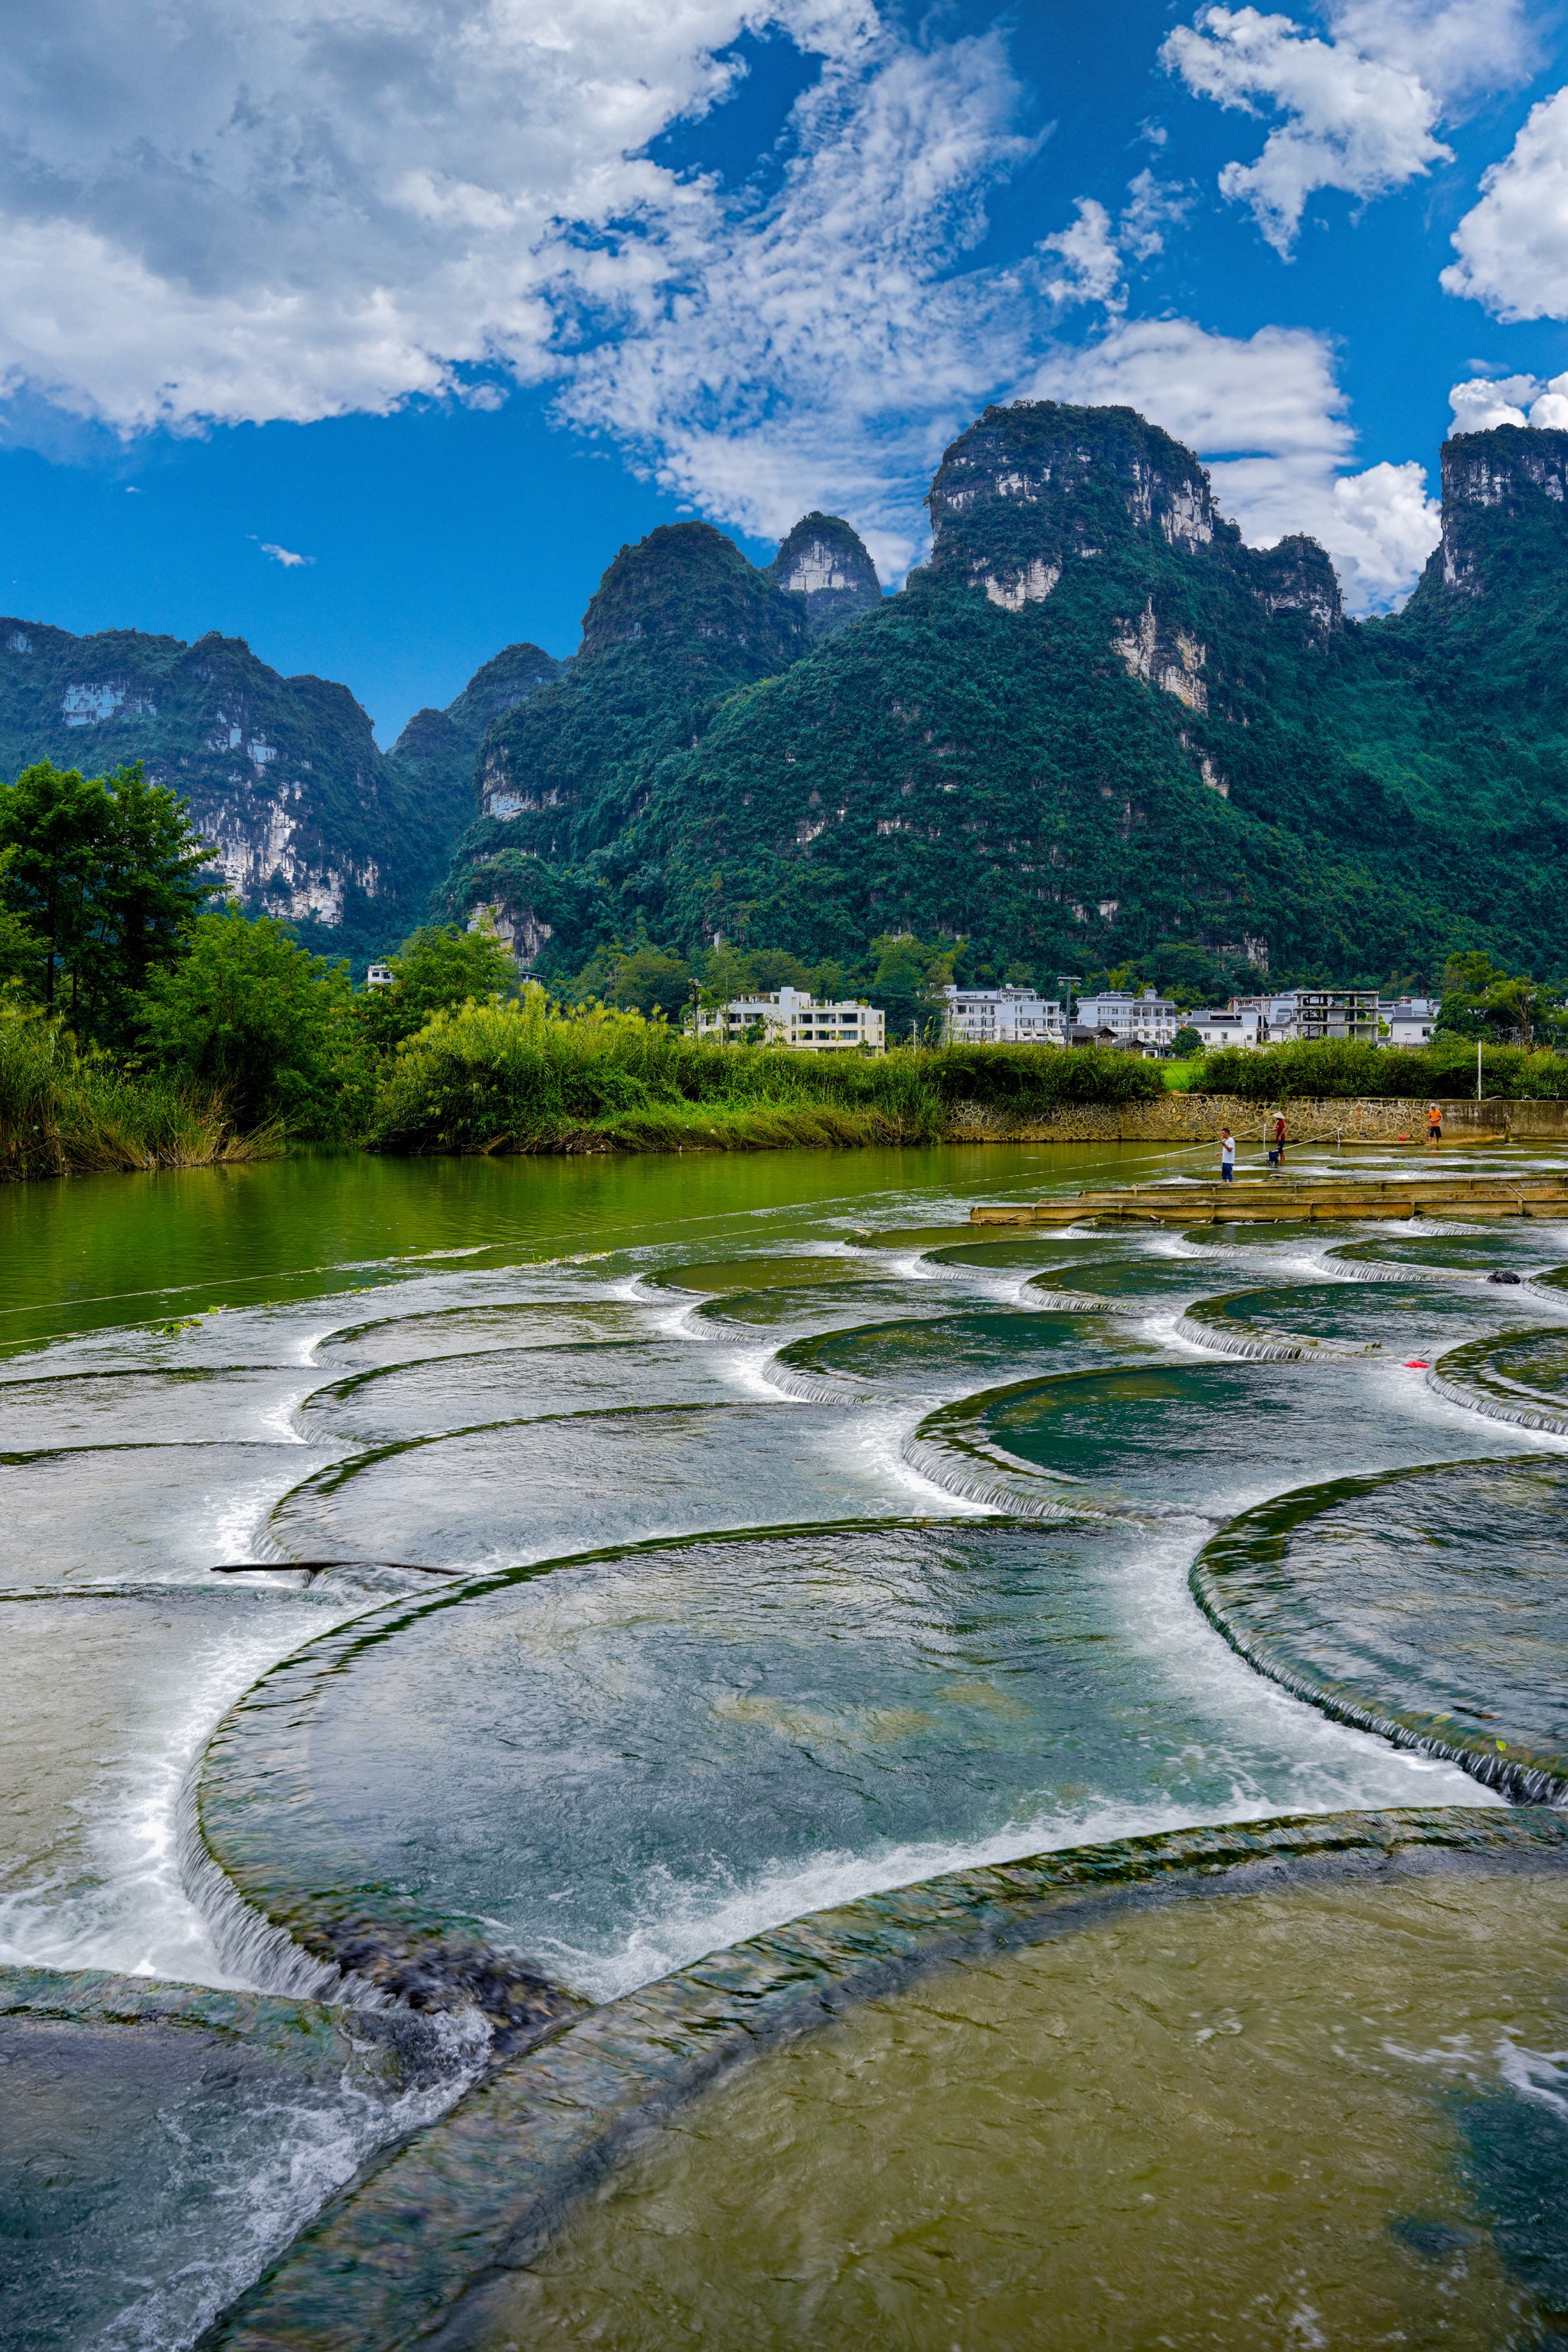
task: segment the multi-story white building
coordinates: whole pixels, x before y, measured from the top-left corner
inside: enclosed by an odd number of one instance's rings
[[[945,1037],[949,1043],[1032,1043],[1061,1045],[1064,1042],[1062,1004],[1020,987],[1007,986],[993,989],[961,989],[951,983],[946,988]]]
[[[1180,1024],[1196,1029],[1205,1052],[1228,1046],[1253,1049],[1270,1042],[1270,1028],[1266,1015],[1257,1003],[1236,1000],[1225,1010],[1192,1010],[1182,1015]]]
[[[1379,999],[1379,1042],[1391,1046],[1416,1048],[1431,1043],[1438,1010],[1438,1000],[1424,997],[1405,997],[1398,999]],[[1385,1024],[1389,1032],[1385,1038],[1381,1033]]]
[[[1174,1003],[1160,996],[1152,987],[1139,993],[1129,992],[1106,992],[1078,999],[1076,1020],[1080,1026],[1096,1031],[1110,1031],[1117,1044],[1140,1045],[1163,1049],[1169,1046],[1185,1018]]]
[[[760,1026],[764,1043],[789,1045],[815,1051],[868,1048],[878,1054],[885,1050],[885,1015],[881,1010],[859,1002],[818,1003],[810,993],[785,986],[772,993],[738,998],[716,1008],[699,1007],[695,1019],[698,1036],[738,1042]]]

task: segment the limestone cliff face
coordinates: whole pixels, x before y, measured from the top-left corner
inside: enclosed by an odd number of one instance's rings
[[[486,730],[497,719],[519,707],[558,675],[563,664],[538,646],[526,641],[508,647],[480,667],[458,696],[443,709],[426,708],[414,715],[387,755],[389,766],[423,804],[443,833],[439,866],[433,866],[429,878],[434,882],[450,853],[453,843],[471,816],[476,782],[476,761]]]
[[[1236,539],[1235,527],[1217,521],[1205,472],[1193,455],[1129,408],[1078,408],[1047,401],[988,408],[977,424],[946,451],[929,496],[933,534],[932,572],[981,586],[991,602],[1012,612],[1045,600],[1058,587],[1067,568],[1090,562],[1142,537],[1191,551],[1210,547],[1218,533]]]
[[[1568,432],[1504,425],[1485,432],[1457,436],[1445,444],[1442,454],[1442,539],[1425,573],[1418,597],[1440,589],[1459,599],[1478,598],[1502,591],[1510,576],[1509,556],[1539,538],[1568,552]]]
[[[842,519],[814,510],[800,520],[784,539],[767,574],[776,587],[787,594],[803,598],[807,630],[813,643],[824,642],[882,604],[881,586],[868,551],[852,527]]]
[[[213,845],[215,868],[248,908],[290,919],[330,944],[351,950],[377,945],[409,904],[409,871],[431,855],[430,817],[376,749],[370,719],[346,688],[309,675],[286,678],[257,658],[244,641],[211,633],[194,643],[124,630],[81,636],[28,620],[0,620],[0,772],[9,776],[38,758],[99,773],[141,759],[150,779],[187,797],[196,827]]]
[[[1344,627],[1343,606],[1337,576],[1327,552],[1316,541],[1302,535],[1290,535],[1279,541],[1274,548],[1252,554],[1249,566],[1254,594],[1268,614],[1300,614],[1308,631],[1324,641]]]

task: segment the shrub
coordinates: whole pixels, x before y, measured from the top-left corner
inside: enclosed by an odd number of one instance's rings
[[[282,925],[266,917],[251,920],[233,903],[196,920],[189,954],[174,969],[152,976],[138,1020],[145,1059],[153,1069],[183,1087],[220,1097],[235,1122],[246,1130],[279,1121],[291,1137],[326,1141],[358,1131],[369,1112],[369,1077],[346,968],[300,949]]]
[[[1021,1115],[1058,1103],[1154,1098],[1162,1090],[1158,1069],[1131,1055],[1087,1050],[960,1046],[874,1057],[700,1041],[632,1011],[595,1005],[575,1013],[552,1008],[536,983],[515,1004],[470,1004],[437,1015],[402,1046],[382,1078],[374,1133],[384,1148],[416,1150],[546,1148],[595,1126],[629,1149],[671,1148],[684,1139],[752,1146],[790,1141],[840,1143],[934,1139],[945,1131],[955,1106],[977,1103]]]

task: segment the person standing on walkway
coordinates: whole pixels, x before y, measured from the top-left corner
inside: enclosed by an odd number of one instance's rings
[[[1280,1170],[1284,1170],[1287,1138],[1287,1127],[1285,1116],[1282,1109],[1276,1113],[1273,1125],[1273,1146],[1270,1155],[1271,1163]]]
[[[1441,1106],[1435,1101],[1429,1104],[1427,1118],[1428,1143],[1436,1144],[1441,1142],[1442,1124]]]
[[[1229,1129],[1226,1128],[1222,1132],[1220,1160],[1222,1182],[1229,1183],[1234,1181],[1235,1153],[1236,1149],[1234,1139]]]

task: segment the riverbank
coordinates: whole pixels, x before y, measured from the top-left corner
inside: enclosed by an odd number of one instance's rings
[[[833,1102],[744,1106],[679,1102],[642,1106],[593,1119],[541,1121],[530,1133],[437,1140],[415,1148],[416,1157],[559,1157],[755,1153],[795,1150],[838,1151],[914,1145],[1151,1144],[1191,1149],[1215,1143],[1227,1128],[1243,1150],[1271,1144],[1275,1110],[1227,1095],[1180,1093],[1152,1100],[1020,1106],[973,1101],[856,1107]],[[276,1127],[251,1137],[236,1133],[218,1105],[196,1106],[120,1081],[114,1087],[55,1106],[29,1127],[0,1120],[0,1181],[195,1167],[286,1156],[291,1144]],[[1427,1097],[1287,1099],[1283,1105],[1290,1144],[1427,1152]],[[1519,1098],[1442,1101],[1444,1139],[1476,1145],[1568,1143],[1568,1103]],[[347,1149],[379,1155],[398,1148],[369,1138]]]
[[[307,1087],[283,1055],[270,1087],[229,1092],[79,1047],[65,1026],[32,1011],[0,1019],[0,1180],[187,1167],[276,1155],[298,1144],[415,1157],[724,1154],[940,1144],[1138,1143],[1207,1147],[1228,1127],[1242,1144],[1262,1143],[1283,1107],[1291,1142],[1425,1148],[1427,1104],[1442,1101],[1446,1132],[1476,1141],[1568,1140],[1568,1057],[1502,1048],[1485,1053],[1479,1102],[1471,1047],[1405,1055],[1327,1041],[1258,1054],[1223,1053],[1183,1072],[1189,1084],[1173,1088],[1167,1066],[1114,1050],[957,1045],[868,1055],[720,1044],[604,1006],[563,1012],[532,988],[520,1000],[442,1010],[401,1041],[378,1041],[368,1028]]]

